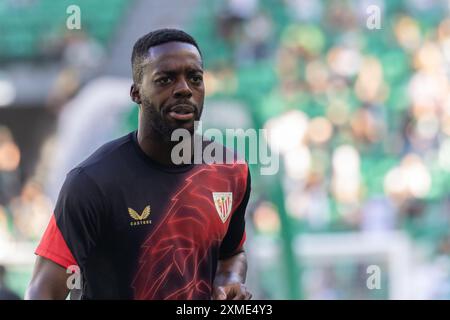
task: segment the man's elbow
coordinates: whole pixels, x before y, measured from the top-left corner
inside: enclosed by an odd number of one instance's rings
[[[32,281],[29,285],[25,293],[24,299],[27,300],[63,300],[68,296],[61,293],[56,292],[56,290],[52,290],[51,286],[50,286],[46,284],[41,281]]]
[[[43,292],[42,288],[40,288],[38,284],[36,284],[33,282],[31,282],[28,286],[25,293],[24,299],[27,300],[37,300],[46,299],[40,294]]]

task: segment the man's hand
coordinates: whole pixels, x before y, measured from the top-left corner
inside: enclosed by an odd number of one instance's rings
[[[252,295],[247,289],[245,285],[244,286],[247,269],[247,262],[245,252],[241,251],[225,260],[219,260],[213,290],[212,299],[217,300],[247,300],[251,299]]]
[[[245,285],[241,283],[231,283],[226,285],[214,287],[212,299],[215,300],[251,300],[252,295],[247,289]]]

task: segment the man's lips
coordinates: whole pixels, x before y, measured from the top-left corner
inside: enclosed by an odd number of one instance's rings
[[[172,118],[176,120],[183,121],[185,121],[193,119],[195,115],[195,110],[196,110],[194,106],[187,104],[180,104],[174,106],[169,109],[168,115]]]

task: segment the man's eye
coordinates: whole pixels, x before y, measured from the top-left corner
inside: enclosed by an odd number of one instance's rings
[[[169,77],[161,77],[163,78],[159,78],[155,80],[156,83],[162,85],[169,84],[171,80]]]
[[[201,76],[192,76],[191,79],[191,81],[197,84],[201,83],[203,81],[203,77]]]

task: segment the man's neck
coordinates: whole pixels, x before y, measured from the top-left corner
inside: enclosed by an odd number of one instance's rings
[[[171,159],[171,155],[172,145],[170,141],[165,141],[161,135],[153,131],[146,130],[139,128],[137,135],[137,140],[139,145],[143,152],[153,160],[163,165],[172,167],[173,163]]]
[[[165,139],[158,133],[153,130],[144,129],[140,127],[137,134],[137,140],[140,147],[143,152],[150,158],[154,161],[162,165],[167,166],[177,166],[173,163],[171,155],[173,147],[180,142],[174,141],[168,141]],[[193,151],[191,154],[193,155]]]

